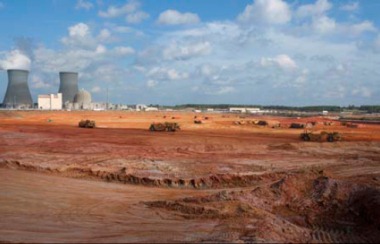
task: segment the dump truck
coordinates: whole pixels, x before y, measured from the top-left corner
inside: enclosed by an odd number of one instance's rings
[[[175,132],[176,130],[180,130],[180,128],[179,124],[174,122],[175,123],[170,122],[166,122],[164,123],[152,123],[149,128],[150,131],[162,131]]]
[[[340,133],[336,132],[329,132],[323,131],[318,134],[319,133],[307,132],[309,131],[304,131],[304,132],[300,134],[300,138],[304,141],[314,141],[321,142],[325,141],[330,142],[340,141],[341,140],[341,136]]]
[[[95,125],[95,121],[91,120],[81,120],[78,124],[79,127],[82,128],[95,128],[96,124]]]

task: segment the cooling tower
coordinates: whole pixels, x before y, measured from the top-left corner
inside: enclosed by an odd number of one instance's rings
[[[25,70],[11,69],[7,70],[8,76],[8,84],[5,96],[3,102],[3,107],[10,108],[29,108],[33,106],[33,102],[31,94],[29,89],[28,82],[28,77],[29,71]]]
[[[62,93],[62,103],[64,104],[67,102],[73,103],[75,95],[78,93],[78,73],[74,72],[61,72],[59,73],[60,77],[60,85],[58,93]]]

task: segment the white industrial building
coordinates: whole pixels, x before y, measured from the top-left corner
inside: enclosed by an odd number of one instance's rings
[[[261,108],[254,108],[238,107],[230,107],[229,110],[231,112],[249,113],[258,113],[263,112],[259,109]]]
[[[246,113],[246,108],[234,107],[230,107],[229,110],[231,112],[235,112]]]
[[[48,94],[38,95],[38,108],[44,110],[61,110],[62,108],[62,93],[59,93],[55,94]]]
[[[259,113],[264,112],[260,110],[260,108],[246,108],[247,113]]]
[[[148,107],[144,104],[137,104],[136,107],[136,111],[143,111]]]
[[[156,107],[147,107],[146,106],[145,111],[157,111],[160,110]]]

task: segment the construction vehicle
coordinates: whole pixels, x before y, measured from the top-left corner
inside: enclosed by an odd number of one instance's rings
[[[301,128],[305,128],[305,125],[300,123],[291,123],[289,127],[290,128],[300,129]]]
[[[306,129],[304,132],[300,134],[300,138],[304,141],[314,141],[321,142],[325,141],[330,142],[340,141],[341,140],[341,136],[340,133],[336,132],[330,132],[323,131],[318,134],[317,133],[309,132]]]
[[[152,131],[162,131],[175,132],[176,130],[180,130],[180,128],[179,124],[174,122],[175,123],[170,122],[167,122],[163,123],[152,123],[150,126],[149,130]]]
[[[95,121],[91,120],[81,120],[78,125],[81,128],[95,128],[96,124],[95,125]]]
[[[267,126],[268,124],[268,122],[264,120],[261,120],[257,122],[257,125],[263,126]]]

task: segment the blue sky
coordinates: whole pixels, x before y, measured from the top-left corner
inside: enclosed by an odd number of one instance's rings
[[[4,97],[7,80],[5,69],[19,68],[30,70],[29,85],[35,101],[38,94],[58,92],[58,71],[79,71],[79,87],[91,91],[94,101],[105,101],[107,86],[111,102],[128,104],[143,103],[149,104],[222,103],[277,105],[347,105],[380,104],[380,16],[380,1],[371,0],[353,1],[314,0],[300,1],[268,0],[194,0],[190,1],[176,0],[40,0],[36,1],[22,0],[0,0],[0,73],[0,101]]]

